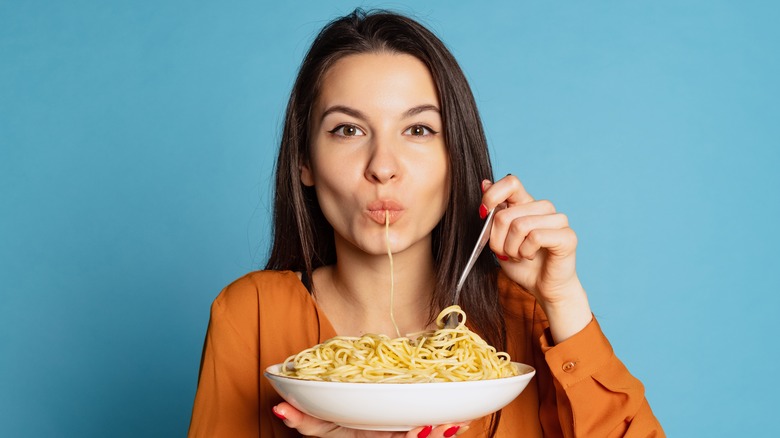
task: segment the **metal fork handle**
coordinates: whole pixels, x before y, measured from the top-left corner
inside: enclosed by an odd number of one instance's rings
[[[488,213],[476,244],[470,256],[462,274],[459,279],[456,288],[453,304],[458,305],[459,296],[468,275],[472,269],[489,239],[495,212],[503,207],[499,205]],[[446,316],[445,328],[450,329],[457,327],[458,323],[458,314],[453,312]]]

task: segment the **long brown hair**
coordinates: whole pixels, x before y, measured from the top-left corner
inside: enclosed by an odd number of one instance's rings
[[[309,161],[310,153],[309,131],[312,108],[319,92],[323,74],[338,60],[350,54],[383,52],[408,54],[417,58],[427,66],[431,73],[438,92],[444,126],[443,133],[449,160],[451,191],[447,208],[440,222],[433,231],[432,248],[436,269],[436,286],[430,301],[430,320],[442,309],[451,304],[457,281],[477,238],[482,224],[477,214],[481,201],[480,183],[484,179],[493,179],[487,144],[475,101],[467,81],[457,62],[441,40],[425,27],[410,18],[387,11],[365,12],[359,9],[350,14],[332,21],[321,30],[303,60],[288,103],[276,169],[273,243],[266,269],[306,271],[310,279],[314,268],[335,263],[336,257],[333,230],[321,211],[313,188],[305,187],[300,180],[300,166]],[[492,345],[505,350],[505,323],[499,302],[497,288],[497,264],[492,253],[486,250],[475,265],[462,290],[459,304],[467,312],[470,325]],[[491,428],[494,432],[498,422],[495,416]]]

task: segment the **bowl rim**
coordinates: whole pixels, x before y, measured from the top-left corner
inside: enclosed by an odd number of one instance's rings
[[[476,385],[490,383],[507,383],[516,380],[532,379],[536,373],[536,369],[528,364],[512,361],[511,363],[518,371],[518,375],[489,379],[458,381],[432,382],[353,382],[331,381],[306,379],[290,376],[282,375],[278,373],[282,366],[284,366],[284,362],[268,366],[263,373],[268,379],[281,379],[315,385],[341,385],[345,386],[358,385],[362,386],[375,385],[379,385],[383,387],[394,386],[406,386],[418,384],[455,385]]]

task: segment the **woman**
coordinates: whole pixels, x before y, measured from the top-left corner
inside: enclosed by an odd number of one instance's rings
[[[534,200],[512,174],[494,182],[480,120],[469,86],[456,61],[438,38],[411,19],[387,12],[365,13],[359,10],[324,27],[303,62],[289,100],[277,166],[273,248],[265,271],[251,273],[228,286],[213,303],[190,431],[190,436],[311,436],[334,437],[381,436],[415,437],[486,436],[663,436],[663,432],[645,400],[643,388],[615,356],[593,317],[575,269],[576,235],[550,202]],[[261,376],[263,368],[336,335],[385,334],[410,333],[432,328],[435,315],[452,301],[452,292],[488,211],[504,203],[506,207],[496,213],[488,250],[483,253],[463,288],[460,303],[473,327],[490,344],[537,369],[537,375],[526,390],[499,414],[465,424],[423,425],[407,433],[362,432],[343,428],[305,415],[283,401]],[[391,308],[385,223],[389,215],[389,244],[394,257],[395,301]]]

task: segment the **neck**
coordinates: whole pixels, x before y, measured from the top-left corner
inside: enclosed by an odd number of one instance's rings
[[[395,338],[396,332],[391,315],[391,310],[401,335],[429,329],[428,320],[430,300],[435,283],[435,273],[430,239],[424,239],[404,251],[393,254],[393,267],[391,280],[390,260],[387,254],[369,255],[350,244],[336,237],[337,263],[333,266],[322,269],[316,279],[317,300],[339,335],[357,336],[367,333],[381,333]],[[393,291],[393,304],[391,309],[391,286]]]

